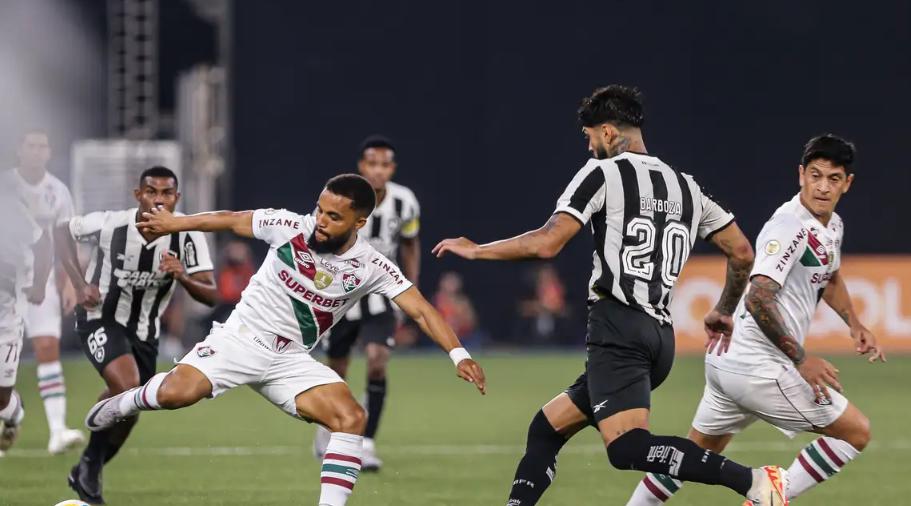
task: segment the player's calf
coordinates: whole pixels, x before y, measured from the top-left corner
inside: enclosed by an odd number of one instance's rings
[[[546,417],[543,411],[539,410],[529,426],[527,440],[526,451],[518,465],[508,500],[507,506],[534,506],[555,478],[557,467],[557,455],[567,441],[566,437],[555,430]]]
[[[849,462],[859,456],[868,444],[871,438],[870,424],[868,418],[850,403],[845,412],[833,423],[821,431],[826,435],[815,440],[802,450],[797,456],[789,469],[790,483],[788,493],[789,499],[794,498],[837,474]]]

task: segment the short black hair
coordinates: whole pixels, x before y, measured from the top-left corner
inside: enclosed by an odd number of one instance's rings
[[[370,214],[374,209],[376,205],[376,196],[372,186],[364,177],[356,174],[342,174],[332,177],[326,184],[325,189],[334,194],[348,198],[352,200],[351,208],[362,213],[366,216]]]
[[[139,186],[141,187],[147,177],[164,178],[172,178],[175,183],[175,187],[179,186],[178,176],[169,168],[162,166],[153,166],[143,171],[140,176],[139,181]]]
[[[844,167],[847,174],[853,174],[856,151],[854,144],[845,139],[830,133],[826,133],[812,138],[805,144],[803,154],[801,158],[801,164],[805,167],[814,160],[819,159],[829,160],[834,166],[839,166]]]
[[[624,126],[641,127],[644,122],[644,115],[641,92],[635,87],[613,84],[595,90],[591,96],[584,98],[577,112],[581,124],[586,127],[591,127],[605,123],[611,123],[618,126]]]
[[[360,145],[358,153],[358,158],[363,160],[366,150],[373,148],[385,148],[394,152],[396,151],[395,147],[390,139],[381,135],[371,135],[364,139]]]

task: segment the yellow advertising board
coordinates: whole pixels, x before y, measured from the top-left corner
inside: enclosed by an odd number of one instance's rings
[[[911,352],[911,256],[883,256],[849,255],[842,258],[841,274],[845,279],[856,310],[861,320],[876,336],[887,352]],[[725,262],[723,257],[704,256],[690,258],[675,288],[671,311],[674,321],[678,352],[701,352],[705,341],[702,319],[716,302],[724,284]],[[812,323],[806,345],[809,350],[817,352],[852,352],[853,348],[846,324],[821,300]]]

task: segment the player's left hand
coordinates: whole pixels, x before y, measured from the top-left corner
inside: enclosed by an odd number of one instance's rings
[[[163,235],[178,231],[173,225],[175,215],[163,207],[152,207],[149,211],[142,213],[143,220],[136,223],[136,227],[141,231],[158,235]]]
[[[851,328],[851,337],[854,342],[856,352],[862,355],[871,354],[868,358],[868,362],[872,363],[878,360],[882,362],[886,362],[884,351],[878,344],[876,337],[871,331],[862,325],[858,325]]]
[[[446,252],[451,253],[466,259],[472,260],[476,258],[476,253],[478,246],[476,243],[464,237],[445,239],[439,243],[433,248],[432,252],[437,258],[441,258]]]
[[[482,395],[486,395],[486,379],[482,368],[472,359],[467,358],[460,361],[457,366],[457,375],[461,378],[475,385]]]
[[[171,274],[175,279],[179,279],[185,275],[185,268],[175,253],[169,251],[162,254],[159,265],[159,270],[168,274]]]
[[[733,319],[731,315],[726,315],[714,309],[704,317],[704,327],[707,337],[705,348],[708,354],[715,352],[719,355],[728,351],[730,345],[733,328]]]
[[[32,286],[25,289],[26,298],[29,303],[37,305],[43,302],[45,298],[45,286]]]

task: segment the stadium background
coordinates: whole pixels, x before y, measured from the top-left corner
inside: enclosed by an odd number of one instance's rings
[[[522,370],[532,364],[544,375],[558,367],[547,394],[571,380],[561,368],[566,356],[520,356],[512,319],[528,265],[434,260],[428,251],[439,239],[463,234],[481,242],[508,236],[542,225],[567,181],[588,156],[574,114],[580,98],[597,86],[617,82],[640,86],[646,97],[648,150],[691,174],[734,211],[747,236],[754,237],[773,210],[796,192],[796,168],[803,141],[827,130],[852,139],[858,145],[857,182],[838,208],[846,224],[845,266],[862,312],[891,350],[911,350],[911,242],[903,222],[911,178],[904,149],[911,103],[911,6],[899,1],[863,5],[845,1],[740,3],[590,2],[571,0],[539,6],[524,2],[336,2],[180,0],[12,0],[0,6],[0,140],[7,165],[13,165],[16,136],[25,127],[47,128],[56,151],[51,170],[65,181],[71,181],[75,142],[87,138],[180,139],[185,173],[194,176],[200,151],[225,168],[219,178],[208,172],[198,193],[223,208],[284,207],[305,212],[328,176],[354,169],[357,144],[369,133],[384,133],[398,145],[398,181],[412,188],[422,202],[422,290],[432,294],[443,271],[458,270],[493,345],[506,345],[512,359],[491,359],[524,380]],[[152,8],[152,94],[147,102],[156,120],[131,131],[113,120],[111,8]],[[856,382],[874,421],[906,418],[907,412],[889,402],[908,395],[894,385],[908,382],[908,358],[898,358],[877,372],[839,363]],[[582,340],[585,288],[591,268],[591,237],[580,233],[554,262],[575,313],[567,344]],[[827,496],[830,503],[863,479],[907,472],[907,437],[886,421],[880,461],[858,463],[857,475]],[[699,349],[698,314],[710,303],[699,295],[701,277],[718,281],[721,267],[716,258],[696,258],[684,272],[695,298],[677,314],[692,316],[680,325],[682,349]],[[202,142],[180,130],[187,106],[197,105],[178,84],[195,71],[218,81]],[[661,426],[678,433],[685,425],[701,388],[697,357],[680,362],[688,385]],[[502,437],[520,446],[527,417],[544,399],[534,385],[512,386],[507,394],[526,400]],[[843,331],[826,325],[810,349],[829,351],[847,346]],[[500,458],[489,497],[498,502],[516,454]],[[604,472],[603,456],[591,452],[576,469],[593,478],[575,485],[595,487],[600,483],[591,465]],[[26,497],[43,487],[42,461],[36,461],[30,481],[14,504],[32,504]],[[134,442],[138,449],[171,445],[162,429]],[[92,392],[98,385],[78,356],[68,365]],[[232,403],[246,402],[240,396],[198,411],[230,419]],[[95,393],[81,392],[71,402],[71,418],[79,419],[84,402]],[[422,378],[424,364],[402,361],[405,378]],[[396,407],[422,398],[402,385]],[[239,446],[266,444],[249,431],[241,431]],[[285,431],[288,421],[264,422],[242,415],[238,423],[262,423]],[[628,488],[624,478],[605,497],[620,501]],[[389,417],[390,440],[408,439]],[[135,486],[154,498],[159,489],[137,481]],[[185,422],[207,423],[204,415],[180,415]],[[0,472],[0,490],[7,490],[10,473]],[[789,462],[797,444],[779,454]],[[263,405],[263,419],[279,417]],[[299,458],[283,457],[288,466],[298,465]],[[199,462],[225,464],[210,455]],[[562,495],[567,502],[589,497]],[[363,499],[355,504],[387,504]]]

